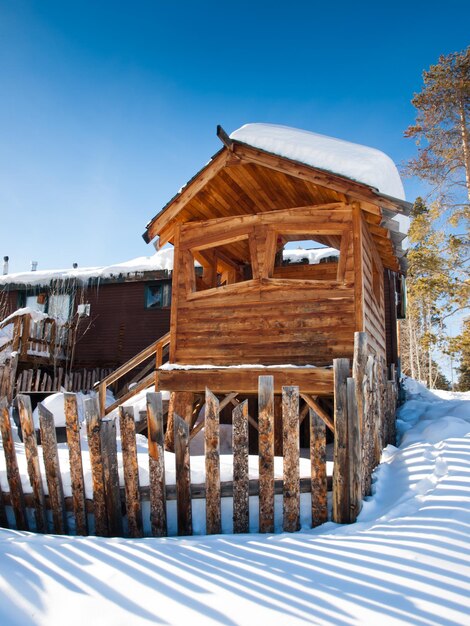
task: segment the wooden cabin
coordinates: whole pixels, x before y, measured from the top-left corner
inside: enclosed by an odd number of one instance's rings
[[[398,350],[396,319],[400,312],[406,261],[402,243],[406,235],[397,216],[407,216],[411,206],[404,200],[403,187],[393,162],[380,151],[294,129],[262,124],[249,124],[229,136],[219,127],[217,132],[224,146],[150,222],[143,237],[149,242],[158,236],[161,246],[169,242],[174,246],[173,294],[170,335],[170,363],[157,371],[157,386],[177,394],[201,392],[207,385],[215,392],[256,392],[260,372],[273,374],[277,394],[283,384],[296,384],[308,398],[332,396],[333,388],[332,362],[338,357],[352,358],[355,331],[367,331],[370,352],[389,364],[397,362]],[[318,264],[283,262],[282,251],[296,243],[308,241],[313,246],[327,246],[337,251],[336,256]],[[202,265],[202,275],[195,271],[195,263]]]

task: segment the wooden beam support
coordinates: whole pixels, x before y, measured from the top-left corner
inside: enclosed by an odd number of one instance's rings
[[[207,385],[214,393],[229,393],[235,391],[239,393],[258,393],[258,378],[268,373],[274,377],[274,393],[282,393],[282,386],[298,386],[302,393],[310,395],[331,395],[333,391],[333,373],[332,369],[314,368],[261,368],[235,368],[187,369],[157,370],[158,388],[173,392],[181,392],[185,391],[202,392]]]

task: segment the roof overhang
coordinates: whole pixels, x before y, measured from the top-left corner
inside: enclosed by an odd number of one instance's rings
[[[163,242],[172,241],[174,226],[179,221],[181,213],[187,206],[222,170],[239,165],[253,164],[271,171],[287,175],[335,192],[347,202],[358,201],[367,206],[380,209],[383,218],[380,225],[389,230],[395,254],[404,272],[406,268],[405,253],[402,249],[401,242],[406,236],[397,231],[397,223],[392,221],[395,215],[409,215],[412,207],[411,203],[382,193],[375,188],[330,171],[308,165],[249,145],[229,137],[219,125],[217,135],[224,145],[198,173],[190,179],[187,183],[162,209],[147,225],[143,238],[148,243],[164,233]]]

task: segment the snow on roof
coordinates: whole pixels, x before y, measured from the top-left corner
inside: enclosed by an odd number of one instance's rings
[[[384,153],[376,149],[311,132],[279,125],[260,123],[252,123],[243,126],[231,134],[230,138],[277,155],[337,174],[376,188],[380,192],[398,199],[405,200],[404,188],[397,169],[393,161]]]
[[[102,267],[88,267],[72,269],[42,270],[8,274],[0,276],[0,286],[13,283],[15,284],[36,285],[46,285],[55,280],[75,280],[81,282],[85,282],[89,279],[101,279],[146,272],[161,271],[169,271],[173,269],[173,248],[165,248],[157,252],[151,256],[143,256],[124,262],[113,265]]]

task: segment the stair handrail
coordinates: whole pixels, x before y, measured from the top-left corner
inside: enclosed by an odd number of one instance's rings
[[[153,373],[148,376],[138,384],[122,398],[108,407],[105,406],[106,402],[106,392],[108,387],[153,355],[156,354],[155,368],[161,367],[163,360],[163,349],[170,344],[170,332],[168,332],[114,371],[102,380],[95,383],[94,387],[98,389],[100,416],[103,417],[110,412],[120,404],[152,384],[152,379]],[[141,387],[144,382],[145,386]]]

